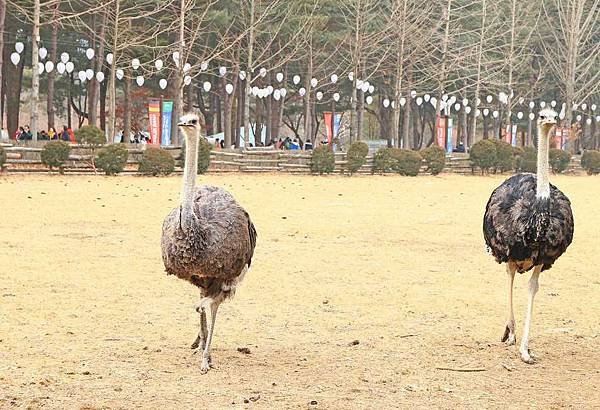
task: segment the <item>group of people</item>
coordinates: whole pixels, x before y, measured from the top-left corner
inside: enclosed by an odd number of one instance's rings
[[[277,141],[273,140],[267,146],[273,146],[277,149],[282,150],[313,150],[313,145],[310,139],[304,142],[304,145],[302,146],[298,138],[293,138],[287,137],[284,139],[279,138]]]
[[[65,125],[61,131],[57,131],[51,126],[48,131],[42,130],[37,133],[37,140],[60,140],[70,142],[75,142],[75,136],[71,128],[70,128]],[[16,132],[14,137],[16,141],[24,141],[33,139],[33,135],[29,125],[21,126]]]

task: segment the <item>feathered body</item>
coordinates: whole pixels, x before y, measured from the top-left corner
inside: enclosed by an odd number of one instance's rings
[[[561,256],[572,242],[574,227],[573,216],[569,199],[557,188],[550,183],[550,198],[536,198],[536,188],[537,178],[535,174],[526,173],[512,176],[494,190],[487,204],[483,222],[483,230],[486,243],[498,263],[515,262],[518,272],[523,273],[538,265],[542,265],[542,271],[550,268],[557,258]]]
[[[200,288],[202,295],[215,298],[220,296],[224,298],[232,296],[238,283],[250,265],[256,243],[256,231],[248,214],[227,191],[217,187],[207,186],[200,186],[195,188],[193,200],[193,220],[186,231],[182,225],[182,207],[173,208],[164,221],[162,239],[162,257],[167,272],[187,281]]]

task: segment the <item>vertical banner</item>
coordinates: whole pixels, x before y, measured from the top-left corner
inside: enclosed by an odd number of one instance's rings
[[[562,130],[562,134],[561,149],[565,150],[568,148],[569,134],[569,128],[567,127],[563,127]]]
[[[160,141],[160,101],[156,100],[150,100],[148,109],[149,113],[149,120],[150,144],[158,144]]]
[[[163,101],[162,108],[162,134],[161,145],[166,146],[171,145],[171,128],[173,105],[173,101]]]
[[[326,130],[327,141],[330,146],[331,144],[333,139],[334,131],[333,116],[332,112],[325,112],[323,113]]]
[[[453,148],[453,119],[449,118],[447,120],[447,133],[446,150],[447,154],[452,154]]]
[[[436,142],[439,147],[444,148],[446,147],[446,125],[447,119],[444,117],[438,116],[437,120],[436,129]]]
[[[334,119],[333,134],[334,138],[338,136],[341,125],[342,114],[341,113],[337,113],[336,115],[335,113]]]
[[[552,145],[551,143],[551,148],[555,148],[560,149],[562,148],[562,135],[563,135],[561,127],[556,127],[555,130],[555,135],[554,140]]]
[[[509,124],[508,123],[505,127],[503,134],[503,141],[509,144],[512,144],[512,136],[511,125]]]

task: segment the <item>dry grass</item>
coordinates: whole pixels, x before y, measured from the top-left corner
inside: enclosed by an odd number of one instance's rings
[[[253,267],[234,300],[220,307],[212,353],[216,368],[204,376],[199,372],[200,356],[188,349],[197,331],[195,288],[163,273],[159,244],[162,219],[178,200],[179,178],[12,176],[0,178],[3,213],[0,241],[0,407],[103,408],[364,408],[419,407],[520,408],[599,407],[600,364],[600,280],[596,258],[600,249],[599,179],[595,177],[556,177],[552,180],[572,199],[576,222],[575,242],[550,272],[543,274],[534,312],[531,347],[540,359],[533,367],[520,362],[517,349],[500,344],[506,313],[506,274],[485,252],[481,231],[482,214],[490,192],[503,178],[446,176],[409,178],[391,177],[329,177],[214,175],[200,178],[201,182],[227,187],[251,213],[260,235]],[[526,277],[518,277],[516,289],[517,339],[521,333],[526,300]],[[456,372],[437,368],[486,369],[479,372]],[[250,355],[237,351],[244,346],[250,349]]]

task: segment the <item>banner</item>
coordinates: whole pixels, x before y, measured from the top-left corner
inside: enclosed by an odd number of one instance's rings
[[[439,147],[444,148],[446,147],[446,124],[447,122],[445,117],[438,116],[437,120],[436,129],[436,142]]]
[[[171,128],[173,105],[173,101],[163,101],[162,108],[162,134],[161,145],[166,146],[171,144]]]
[[[453,148],[453,119],[449,118],[448,120],[447,118],[447,135],[448,137],[446,143],[446,151],[448,154],[452,154]]]
[[[512,140],[512,136],[510,123],[509,125],[508,123],[505,127],[503,134],[503,141],[509,144],[511,144]]]
[[[150,100],[148,109],[149,113],[149,120],[150,144],[158,144],[160,140],[160,101],[156,100]]]
[[[561,148],[564,150],[568,150],[568,146],[570,131],[569,127],[563,127],[562,130],[562,144]]]
[[[324,112],[323,114],[325,123],[327,140],[328,144],[331,144],[334,137],[333,113],[331,112]]]
[[[334,124],[334,128],[333,132],[334,138],[338,136],[341,125],[342,114],[341,113],[337,113],[336,115],[335,113]]]
[[[513,125],[512,126],[511,145],[514,147],[518,146],[517,145],[517,125],[515,124]]]
[[[563,149],[565,145],[565,136],[568,136],[568,128],[556,127],[555,130],[555,135],[554,140],[552,145],[551,143],[551,148]],[[567,131],[566,133],[563,131]]]

